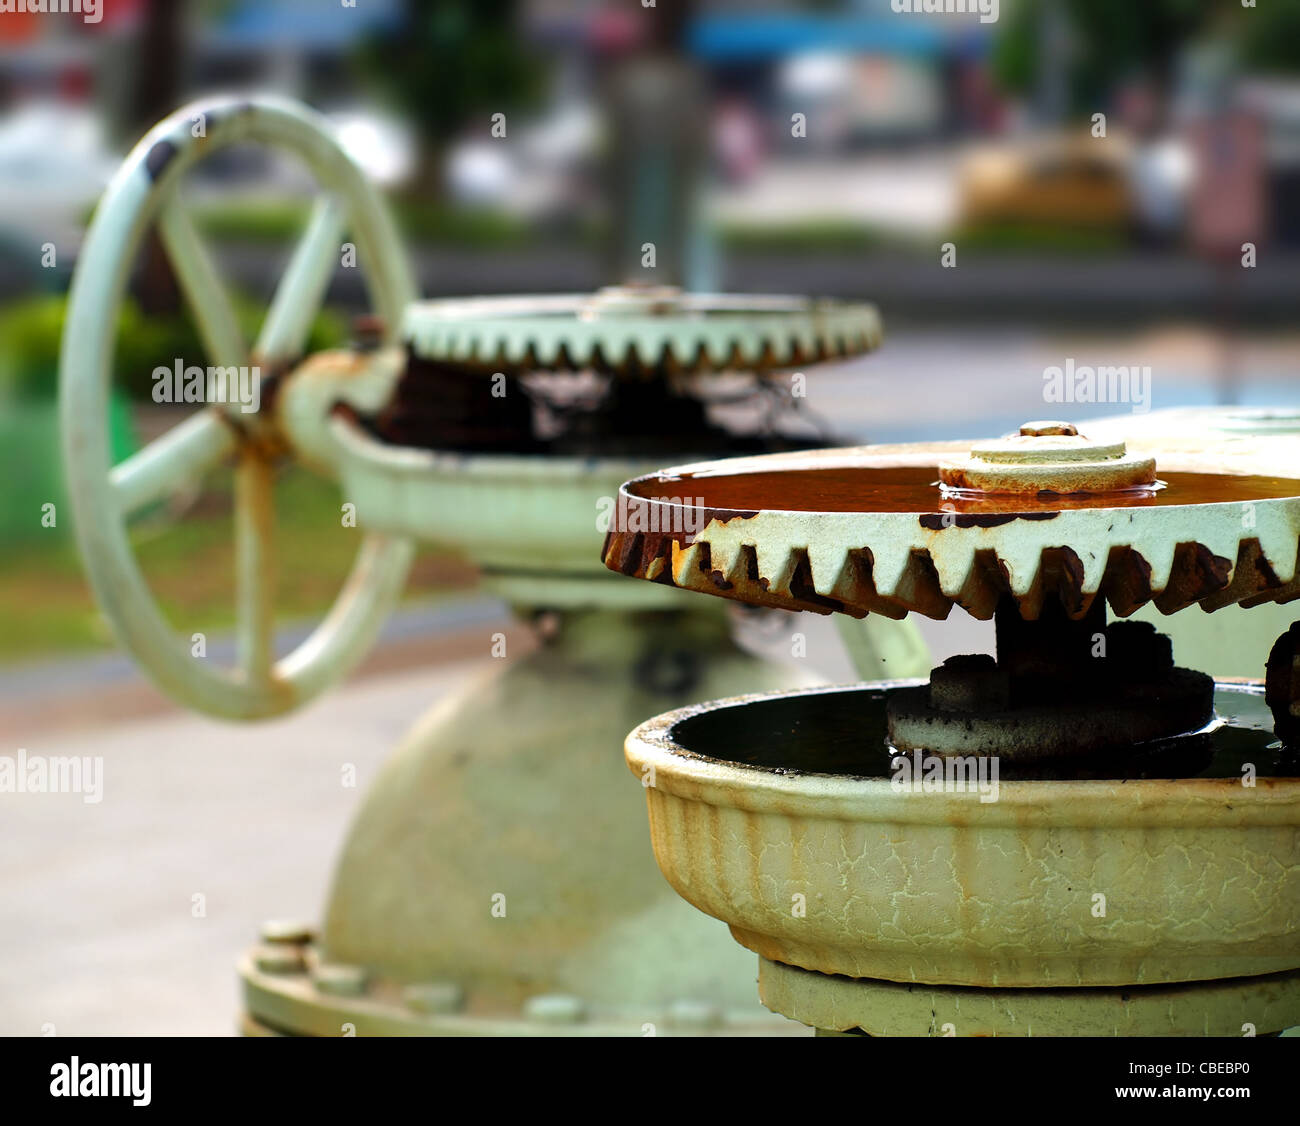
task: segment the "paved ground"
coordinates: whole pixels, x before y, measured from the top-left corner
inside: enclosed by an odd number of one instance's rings
[[[958,223],[960,207],[958,169],[960,154],[953,148],[874,156],[773,159],[766,161],[757,176],[743,185],[731,184],[715,189],[709,202],[711,219],[726,224],[741,223],[778,228],[791,223],[841,221],[856,222],[879,229],[935,236]]]
[[[453,688],[474,667],[461,663],[444,669],[416,669],[352,685],[288,720],[239,729],[180,713],[30,739],[29,754],[103,756],[106,764],[103,800],[90,806],[74,795],[5,795],[0,880],[8,923],[0,937],[0,1034],[35,1034],[51,1023],[59,1034],[221,1034],[233,1031],[236,1008],[234,959],[255,938],[260,920],[273,917],[316,918],[325,895],[332,858],[349,817],[387,749],[428,702]],[[356,765],[357,788],[341,785],[343,763]],[[194,896],[203,896],[203,917],[195,917]]]

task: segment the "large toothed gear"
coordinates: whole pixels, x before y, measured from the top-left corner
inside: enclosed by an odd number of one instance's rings
[[[901,617],[911,610],[941,620],[958,604],[977,618],[991,619],[1000,600],[1011,596],[1025,619],[1037,618],[1045,600],[1056,600],[1077,620],[1101,597],[1116,615],[1127,616],[1149,601],[1166,615],[1198,603],[1205,609],[1298,599],[1297,556],[1300,545],[1300,475],[1292,439],[1262,437],[1232,452],[1181,447],[1158,459],[1156,486],[1067,495],[1043,491],[1008,493],[940,489],[938,468],[969,454],[969,443],[871,447],[773,455],[681,467],[626,483],[602,556],[607,567],[625,574],[775,608]]]
[[[598,370],[615,374],[637,375],[785,369],[860,354],[878,347],[881,337],[880,318],[874,306],[783,296],[686,294],[671,287],[612,287],[587,295],[498,297],[417,302],[406,309],[401,334],[416,355],[422,359],[508,370]]]

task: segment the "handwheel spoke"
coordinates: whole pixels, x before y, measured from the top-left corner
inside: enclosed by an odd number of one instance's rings
[[[196,481],[236,448],[238,440],[230,425],[213,409],[198,412],[111,470],[110,479],[122,516],[128,518],[154,502],[164,499]]]
[[[322,304],[341,251],[342,240],[347,227],[347,209],[336,197],[326,196],[317,201],[304,234],[276,291],[257,340],[255,354],[259,362],[271,364],[297,358],[303,350],[314,319]]]
[[[177,194],[173,194],[161,212],[158,222],[159,233],[195,321],[210,363],[216,366],[241,365],[247,362],[247,350],[233,306],[202,240],[190,220]]]
[[[256,684],[268,680],[273,659],[273,602],[275,579],[273,543],[273,491],[272,468],[269,460],[257,452],[249,450],[241,457],[236,470],[235,506],[235,549],[237,616],[237,660],[248,684]]]

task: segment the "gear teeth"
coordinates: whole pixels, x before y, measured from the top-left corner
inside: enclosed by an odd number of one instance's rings
[[[847,553],[830,544],[811,544],[807,550],[813,583],[816,590],[832,597],[839,598],[851,603],[856,603],[851,583],[841,594],[841,579],[845,572],[852,570],[852,551]]]
[[[902,603],[928,617],[943,618],[952,602],[943,593],[938,572],[928,550],[913,550],[892,595]]]
[[[879,563],[869,548],[850,549],[834,567],[835,554],[824,546],[787,548],[699,538],[687,545],[667,533],[610,533],[602,556],[608,567],[625,574],[767,606],[827,613],[839,610],[859,617],[871,612],[898,619],[913,611],[943,621],[955,603],[978,619],[990,620],[1000,600],[1011,594],[1025,618],[1036,618],[1049,598],[1059,602],[1071,618],[1082,619],[1099,596],[1108,603],[1113,616],[1125,618],[1150,601],[1165,615],[1199,604],[1208,611],[1238,603],[1247,606],[1300,599],[1300,578],[1281,584],[1256,540],[1242,541],[1235,561],[1198,542],[1183,542],[1168,550],[1164,586],[1158,586],[1150,558],[1131,547],[1112,546],[1104,565],[1064,547],[1042,549],[1030,577],[1017,591],[1010,581],[1011,568],[993,549],[976,549],[963,582],[953,591],[942,590],[939,573],[927,549],[913,548],[900,566],[890,565],[888,585],[878,584]],[[1022,576],[1029,569],[1026,559],[1020,559]]]
[[[708,559],[707,568],[710,579],[716,586],[725,583],[732,587],[738,582],[745,583],[743,551],[740,545],[711,543],[704,545],[708,550]]]
[[[1128,617],[1152,598],[1150,567],[1142,556],[1129,547],[1115,546],[1110,552],[1100,593],[1105,598],[1113,615],[1122,618]]]
[[[1262,537],[1254,542],[1258,544],[1261,558],[1255,565],[1256,573],[1263,575],[1266,567],[1275,576],[1278,585],[1243,600],[1241,604],[1247,608],[1269,602],[1284,604],[1300,598],[1300,545],[1297,546],[1296,560],[1285,566],[1280,560],[1291,559],[1289,555],[1280,556],[1267,551],[1267,540]]]
[[[1105,574],[1107,561],[1109,555],[1107,551],[1089,548],[1084,550],[1077,556],[1083,571],[1082,586],[1085,591],[1099,592]]]
[[[793,550],[790,557],[794,564],[788,583],[790,594],[797,601],[820,609],[824,612],[846,612],[849,608],[840,600],[824,595],[817,591],[813,582],[811,566],[807,550],[801,548]]]
[[[509,297],[419,302],[406,310],[402,335],[421,358],[522,370],[579,370],[589,367],[630,373],[754,370],[799,366],[860,354],[878,346],[882,335],[878,313],[873,306],[814,302],[789,298],[776,299],[682,295],[680,306],[653,313],[642,311],[599,316],[599,295],[540,298]]]
[[[1248,608],[1267,603],[1285,604],[1300,598],[1300,577],[1287,584],[1274,590],[1263,593],[1242,601],[1241,606]]]
[[[701,533],[617,533],[607,536],[603,560],[613,570],[759,605],[821,613],[880,614],[896,619],[911,611],[942,621],[957,604],[978,619],[990,619],[1006,596],[1015,599],[1024,618],[1038,618],[1047,603],[1059,604],[1072,619],[1083,619],[1101,598],[1115,617],[1124,619],[1149,602],[1167,616],[1197,604],[1209,612],[1234,603],[1249,606],[1300,599],[1300,520],[1290,508],[1275,506],[1243,537],[1236,511],[1229,506],[1206,506],[1175,523],[1167,519],[1149,526],[1121,516],[1077,517],[1073,528],[1065,523],[1007,528],[1010,520],[937,526],[928,516],[916,524],[885,514],[897,531],[880,533],[876,545],[844,548],[858,533],[855,523],[827,533],[820,513],[715,511]],[[1059,534],[1069,542],[1071,531],[1078,546],[1044,545],[1045,538]],[[1131,542],[1087,547],[1106,538],[1131,537]],[[1161,537],[1171,527],[1197,538]]]
[[[845,554],[843,565],[830,589],[831,596],[844,603],[855,616],[872,613],[898,620],[904,618],[909,611],[908,607],[879,594],[873,579],[873,564],[870,549],[851,549]]]
[[[1020,606],[1022,616],[1028,619],[1038,618],[1045,600],[1052,595],[1061,604],[1069,617],[1077,620],[1085,615],[1093,600],[1093,596],[1083,592],[1083,568],[1075,552],[1069,548],[1047,548],[1040,553],[1036,572],[1029,588],[1023,593],[1012,592]]]
[[[1064,547],[1057,550],[1053,560],[1056,595],[1070,618],[1078,620],[1086,616],[1094,600],[1094,594],[1088,592],[1085,582],[1084,567],[1077,553],[1072,548]]]
[[[806,549],[782,550],[775,550],[766,546],[755,546],[754,550],[758,576],[764,581],[764,589],[771,594],[792,597],[791,583],[799,562],[799,552],[802,550],[803,562],[807,563]],[[812,587],[811,573],[808,586]]]
[[[964,582],[954,594],[953,600],[974,617],[981,620],[992,620],[999,600],[1010,591],[1007,574],[992,549],[982,549],[975,552],[973,562]]]
[[[999,556],[1006,571],[1011,594],[1018,599],[1023,599],[1029,596],[1035,585],[1041,583],[1040,572],[1043,563],[1041,550],[1031,544],[1017,545],[1001,552]]]
[[[1261,550],[1258,539],[1243,540],[1238,546],[1237,561],[1232,570],[1231,580],[1219,591],[1201,600],[1202,607],[1209,611],[1244,601],[1261,592],[1278,586],[1277,577]]]
[[[1164,541],[1148,546],[1141,554],[1149,570],[1149,578],[1152,598],[1164,591],[1170,582],[1177,545],[1169,541]]]
[[[876,593],[885,598],[896,599],[910,560],[910,548],[903,544],[882,544],[871,549],[871,579]]]
[[[736,573],[733,560],[729,567],[726,555],[715,558],[711,549],[713,545],[703,542],[699,547],[699,558],[697,569],[717,591],[733,592],[733,596],[740,596],[744,590],[737,591],[734,582],[727,575]]]
[[[1188,542],[1177,545],[1169,579],[1163,591],[1154,597],[1156,608],[1163,614],[1172,614],[1200,601],[1227,587],[1233,566],[1232,560],[1215,554],[1202,543]]]
[[[685,588],[717,593],[716,586],[712,581],[711,553],[707,543],[697,542],[686,546],[674,543],[672,550],[670,571],[674,584]]]
[[[1278,582],[1283,585],[1289,585],[1295,580],[1300,579],[1300,549],[1291,549],[1291,538],[1278,529],[1270,528],[1259,532],[1257,540],[1262,554],[1267,560]]]

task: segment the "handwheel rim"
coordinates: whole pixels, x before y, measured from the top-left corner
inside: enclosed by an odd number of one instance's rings
[[[176,185],[185,171],[207,155],[240,141],[251,141],[289,150],[309,166],[323,192],[323,200],[270,306],[254,354],[265,365],[291,360],[317,310],[299,307],[299,289],[322,297],[334,267],[323,268],[328,238],[319,215],[346,221],[374,306],[392,333],[415,293],[409,267],[384,204],[317,115],[291,101],[261,98],[202,101],[182,108],[151,130],[132,151],[108,187],[87,232],[70,291],[60,362],[60,418],[65,474],[76,539],[96,600],[122,643],[167,694],[214,717],[245,719],[273,716],[301,705],[346,674],[369,648],[388,610],[400,593],[415,550],[409,540],[368,534],[335,605],[308,639],[279,661],[273,661],[268,579],[237,592],[241,614],[257,609],[260,620],[239,629],[240,647],[251,638],[259,651],[234,668],[219,667],[191,655],[190,643],[168,625],[135,561],[127,529],[130,513],[181,483],[169,474],[199,475],[231,453],[241,454],[236,486],[247,475],[265,502],[265,482],[255,480],[268,466],[225,409],[209,405],[132,458],[128,473],[112,463],[107,424],[113,342],[129,273],[145,234],[156,221],[175,265],[178,245],[187,260],[178,272],[212,365],[249,363],[245,349],[237,359],[224,357],[238,342],[228,309],[196,309],[193,295],[218,282],[177,202]],[[264,541],[269,513],[252,513],[237,495],[236,527],[264,540],[239,540],[236,573],[253,573],[244,543]],[[204,136],[193,136],[201,114]]]

